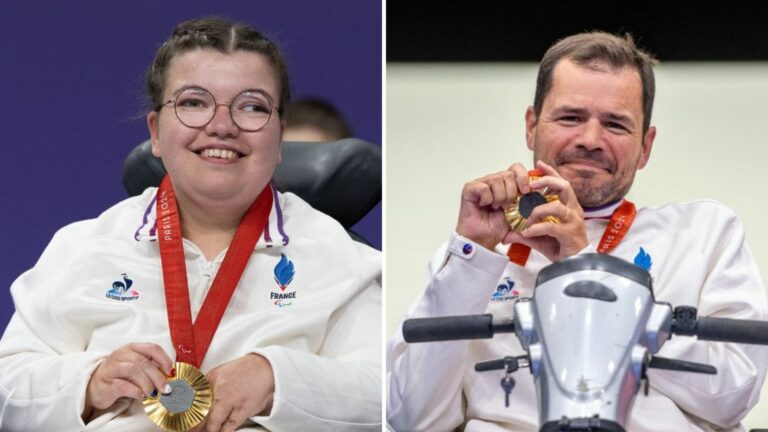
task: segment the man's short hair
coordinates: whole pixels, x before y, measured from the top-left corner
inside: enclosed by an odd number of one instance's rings
[[[336,140],[351,137],[352,133],[346,121],[339,111],[330,103],[325,100],[317,98],[302,98],[294,101],[288,108],[286,114],[286,128],[291,128],[308,127],[319,131],[332,140]]]
[[[560,40],[546,51],[540,64],[534,101],[534,108],[537,118],[540,116],[544,100],[552,87],[553,72],[560,59],[568,59],[581,66],[607,65],[616,70],[626,67],[633,68],[639,72],[642,86],[643,126],[643,134],[648,130],[651,120],[655,90],[655,80],[653,68],[659,62],[653,55],[637,47],[631,35],[627,33],[623,37],[600,31],[592,31],[573,35]]]

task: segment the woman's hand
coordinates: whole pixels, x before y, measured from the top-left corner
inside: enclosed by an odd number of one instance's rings
[[[267,415],[271,410],[274,392],[274,377],[272,368],[268,360],[259,354],[249,354],[214,368],[206,375],[213,389],[214,397],[214,403],[206,419],[204,428],[199,429],[208,432],[229,432],[234,431],[249,418],[256,415]]]
[[[82,416],[85,422],[90,418],[94,409],[104,409],[113,405],[118,399],[127,398],[142,400],[143,395],[149,396],[155,389],[166,394],[169,389],[166,378],[173,366],[172,361],[159,345],[148,343],[132,343],[123,346],[111,353],[99,366],[92,375],[87,387],[85,404]]]

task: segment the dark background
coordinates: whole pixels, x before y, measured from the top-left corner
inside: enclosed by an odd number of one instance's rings
[[[0,269],[0,330],[4,329],[13,309],[9,288],[16,277],[34,264],[57,229],[69,223],[94,217],[127,196],[120,181],[122,161],[132,148],[148,137],[144,116],[144,73],[160,44],[169,37],[175,25],[183,20],[211,15],[246,22],[276,41],[283,49],[288,62],[294,96],[320,96],[330,99],[347,117],[356,136],[381,145],[381,3],[373,1],[336,0],[332,2],[298,1],[157,1],[153,0],[109,1],[95,0],[63,1],[24,0],[0,2],[0,124],[2,128],[0,178],[4,190],[0,213],[0,241],[4,246]],[[381,206],[354,228],[381,249]]]
[[[389,0],[387,4],[387,62],[483,62],[520,61],[538,62],[545,51],[556,40],[575,33],[597,29],[616,33],[631,32],[639,44],[657,55],[661,61],[699,61],[768,60],[768,26],[765,1],[643,1],[547,0],[444,2]]]

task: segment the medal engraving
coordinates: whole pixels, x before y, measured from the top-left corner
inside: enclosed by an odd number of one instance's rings
[[[194,366],[181,362],[176,362],[174,366],[176,373],[175,377],[168,377],[167,381],[173,391],[167,395],[158,395],[146,398],[143,402],[144,408],[150,420],[166,431],[174,431],[178,432],[191,430],[203,421],[211,408],[213,403],[213,393],[209,383],[204,375]]]
[[[164,395],[161,394],[159,398],[160,403],[165,407],[167,411],[173,414],[177,414],[186,411],[191,408],[195,396],[195,392],[187,382],[180,380],[173,380],[168,382],[172,389],[171,393]]]
[[[505,218],[511,229],[520,232],[524,230],[528,223],[528,219],[535,208],[548,202],[558,200],[558,196],[549,192],[547,187],[529,192],[518,196],[511,206],[504,210]],[[532,182],[544,175],[538,170],[531,170],[529,173],[529,182]],[[560,223],[559,218],[552,216],[545,216],[540,222]]]
[[[547,203],[547,200],[541,193],[533,191],[535,192],[530,192],[523,195],[519,198],[518,208],[521,215],[525,218],[529,218],[534,208]]]

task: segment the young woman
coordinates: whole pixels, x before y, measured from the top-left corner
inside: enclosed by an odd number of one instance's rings
[[[377,251],[351,240],[341,225],[291,194],[281,194],[271,187],[270,179],[281,158],[282,110],[290,98],[286,65],[276,45],[248,26],[213,18],[183,22],[160,48],[147,74],[149,96],[155,108],[146,116],[155,155],[161,157],[169,174],[160,186],[117,204],[96,219],[75,223],[58,232],[34,268],[23,274],[12,287],[16,311],[0,343],[0,429],[5,430],[159,430],[156,424],[171,430],[380,430],[381,401],[380,332],[380,256]]]

